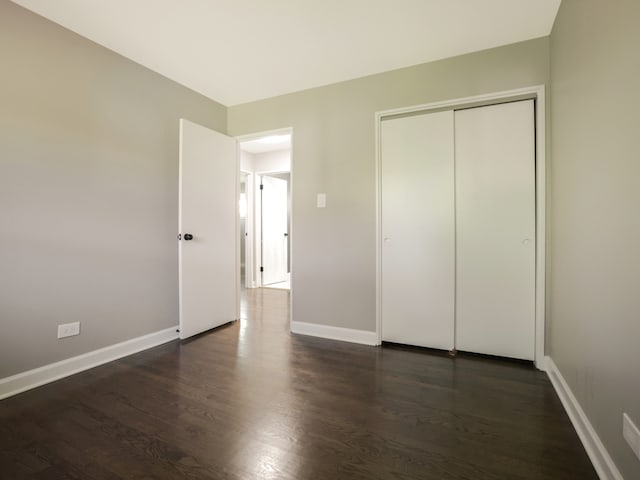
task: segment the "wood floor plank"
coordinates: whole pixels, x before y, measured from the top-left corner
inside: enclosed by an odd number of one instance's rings
[[[289,334],[289,291],[273,289],[256,289],[243,292],[242,319],[189,340],[173,342],[62,380],[0,402],[0,479],[153,480],[187,479],[396,480],[592,480],[598,479],[546,375],[526,364],[470,355],[454,357],[431,351],[392,345],[379,348]]]

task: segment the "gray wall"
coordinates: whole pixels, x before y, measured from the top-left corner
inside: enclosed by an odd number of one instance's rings
[[[229,135],[239,135],[293,126],[292,178],[293,196],[292,264],[293,320],[372,331],[375,327],[375,136],[374,113],[381,110],[548,83],[548,39],[544,38],[458,57],[229,108],[228,117]],[[319,191],[327,193],[327,209],[316,209],[316,195]]]
[[[176,254],[178,119],[182,117],[225,132],[227,109],[5,0],[0,0],[0,288],[0,373],[3,377],[177,324],[177,258]],[[640,4],[630,1],[564,0],[551,38],[552,160],[550,179],[549,350],[626,479],[640,477],[640,466],[621,436],[621,415],[624,410],[640,425],[639,325],[640,219],[637,210],[640,200],[640,118],[634,108],[640,105],[640,63],[638,59]],[[230,108],[228,114],[229,134],[238,135],[292,126],[294,130],[293,165],[293,216],[294,320],[366,330],[375,330],[375,218],[374,111],[533,85],[549,83],[549,39],[540,39]],[[56,324],[81,320],[82,335],[57,341]],[[327,209],[315,209],[315,193],[327,192]]]
[[[640,27],[640,1],[563,0],[551,37],[552,92],[551,273],[551,334],[550,353],[618,466],[626,479],[640,478],[640,464],[622,438],[622,413],[627,412],[640,427],[640,116],[638,112],[640,105]]]
[[[226,128],[226,108],[33,14],[6,0],[0,0],[0,257],[0,378],[138,336],[170,327],[178,323],[176,228],[177,224],[178,120],[181,116],[224,132]],[[81,320],[82,335],[57,341],[57,324]]]

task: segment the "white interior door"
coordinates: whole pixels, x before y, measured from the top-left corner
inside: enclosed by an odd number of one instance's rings
[[[286,281],[288,277],[287,266],[288,226],[288,182],[284,179],[268,176],[262,176],[261,200],[262,226],[262,284],[267,285]]]
[[[454,345],[454,168],[453,111],[447,111],[385,120],[381,123],[381,218],[382,222],[381,297],[382,340],[387,341],[450,350]]]
[[[180,123],[179,217],[179,231],[182,238],[179,243],[180,337],[186,338],[237,319],[239,306],[238,293],[238,167],[235,139],[229,137],[181,118]]]
[[[532,100],[469,109],[455,112],[456,192],[456,349],[461,350],[529,360],[534,360],[535,304],[535,157],[534,108]]]

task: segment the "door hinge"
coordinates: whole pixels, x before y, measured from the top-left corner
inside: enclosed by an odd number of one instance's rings
[[[260,184],[260,190],[263,190],[263,184]]]
[[[260,272],[264,272],[264,269],[261,265],[260,270]]]

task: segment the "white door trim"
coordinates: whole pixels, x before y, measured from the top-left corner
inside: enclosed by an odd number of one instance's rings
[[[386,117],[447,109],[455,109],[465,107],[487,105],[531,98],[535,99],[536,151],[536,268],[535,315],[535,364],[538,369],[545,370],[545,316],[546,300],[545,296],[546,254],[546,125],[545,85],[538,85],[518,89],[467,97],[377,112],[375,114],[375,161],[376,183],[376,332],[378,345],[382,344],[381,313],[381,251],[382,239],[381,206],[381,166],[380,129],[382,119]]]
[[[282,128],[265,131],[235,136],[236,139],[239,143],[242,142],[258,139],[274,135],[279,135],[290,134],[293,143],[293,127],[284,127]]]

